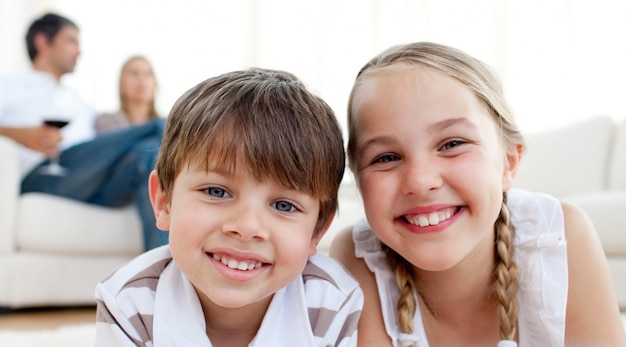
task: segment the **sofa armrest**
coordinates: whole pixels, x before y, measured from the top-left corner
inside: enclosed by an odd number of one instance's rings
[[[614,148],[609,175],[609,188],[613,190],[619,190],[626,191],[626,121],[625,117],[618,125]]]
[[[524,134],[527,142],[527,150],[522,159],[515,180],[514,186],[532,191],[543,192],[559,198],[563,198],[574,193],[578,194],[599,191],[607,189],[607,180],[611,149],[613,142],[615,126],[615,121],[607,116],[598,116],[590,119],[574,123],[561,127],[531,134]]]
[[[12,140],[4,136],[0,136],[0,152],[2,156],[2,162],[0,165],[0,254],[11,251],[15,249],[15,224],[17,213],[17,206],[19,194],[20,180],[18,149],[18,145]]]

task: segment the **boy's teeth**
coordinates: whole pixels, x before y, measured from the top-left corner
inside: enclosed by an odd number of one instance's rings
[[[262,264],[254,261],[238,261],[234,259],[228,259],[225,257],[219,255],[213,254],[213,258],[219,261],[223,264],[233,269],[237,269],[243,271],[251,270],[256,268],[260,268]]]

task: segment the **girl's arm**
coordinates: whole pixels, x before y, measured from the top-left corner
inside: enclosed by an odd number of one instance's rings
[[[595,228],[590,219],[582,209],[567,203],[562,203],[564,218],[565,234],[567,242],[569,286],[567,304],[565,341],[567,346],[626,346],[626,335],[621,319],[616,297],[614,291],[606,258]]]
[[[358,326],[358,346],[363,347],[368,346],[377,347],[392,346],[391,341],[386,332],[383,321],[381,307],[374,274],[368,269],[363,259],[355,257],[354,244],[352,237],[352,227],[342,230],[333,240],[329,253],[330,256],[336,259],[343,264],[359,283],[364,295],[364,303]]]

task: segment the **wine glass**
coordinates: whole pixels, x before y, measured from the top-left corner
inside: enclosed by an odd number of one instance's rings
[[[39,173],[46,175],[57,176],[63,176],[67,175],[68,169],[60,165],[59,158],[60,152],[58,152],[50,158],[50,163],[46,165],[40,167]],[[54,116],[48,116],[44,117],[44,125],[55,127],[61,129],[69,123],[69,118],[59,115]]]

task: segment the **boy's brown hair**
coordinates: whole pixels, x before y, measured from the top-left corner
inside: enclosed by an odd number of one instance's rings
[[[203,167],[218,167],[232,172],[238,162],[243,164],[259,182],[273,180],[289,188],[306,193],[320,200],[320,212],[315,232],[319,232],[338,208],[337,193],[345,168],[345,159],[342,134],[333,111],[322,99],[314,95],[292,74],[282,71],[256,68],[242,71],[234,71],[210,78],[194,87],[179,98],[173,107],[168,118],[156,167],[160,184],[166,195],[171,198],[174,181],[185,165]]]

